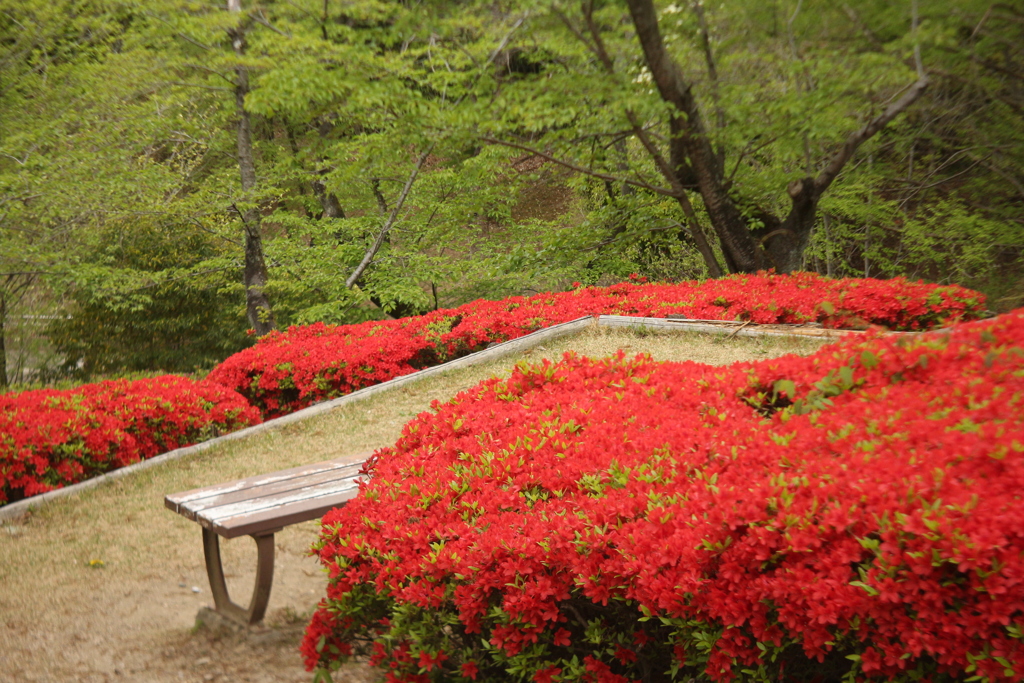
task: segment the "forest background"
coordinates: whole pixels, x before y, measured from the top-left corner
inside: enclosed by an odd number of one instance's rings
[[[0,387],[116,373],[205,370],[271,329],[316,321],[339,323],[411,315],[472,300],[616,282],[634,272],[658,280],[716,277],[729,272],[814,270],[832,276],[920,278],[969,286],[988,294],[990,309],[1007,310],[1024,304],[1024,6],[968,0],[729,0],[724,2],[628,0],[549,1],[237,0],[0,0]]]

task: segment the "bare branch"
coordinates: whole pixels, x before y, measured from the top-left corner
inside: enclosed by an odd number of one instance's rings
[[[916,188],[899,204],[898,208],[902,210],[905,205],[915,196],[922,191],[942,185],[954,179],[967,173],[976,166],[984,163],[984,159],[978,159],[966,168],[938,181],[936,181],[926,185],[922,185]]]
[[[212,235],[229,243],[244,249],[244,244],[236,240],[227,237],[205,226],[197,219],[193,217],[189,217],[186,219],[193,223],[202,230]],[[234,208],[237,212],[237,207]]]
[[[791,53],[794,59],[801,61],[797,47],[795,42],[795,38],[793,32],[793,24],[800,12],[802,7],[802,0],[798,0],[796,7],[787,22],[787,35]]]
[[[639,230],[624,234],[598,242],[588,247],[579,248],[578,252],[586,252],[593,251],[608,245],[645,234],[673,229],[682,229],[689,234],[689,230],[677,222],[673,221],[667,225]]]
[[[174,35],[179,38],[195,46],[208,51],[213,49],[213,47],[205,44],[181,32],[175,32]],[[172,25],[167,21],[155,13],[148,11],[144,11],[144,15],[168,26]]]
[[[236,84],[233,79],[214,69],[202,65],[189,63],[186,63],[182,65],[189,68],[200,70],[216,75],[225,81],[229,83],[234,87]]]
[[[1024,199],[1024,185],[1015,177],[995,164],[991,162],[990,158],[986,157],[981,161],[982,165],[1001,177],[1016,189],[1020,198]]]
[[[755,136],[755,138],[750,140],[738,156],[732,170],[726,178],[725,183],[727,187],[731,185],[743,159],[749,154],[755,154],[762,149],[772,144],[777,141],[779,136],[775,136],[769,139],[765,142],[755,147],[752,146],[754,141],[761,136]]]
[[[585,5],[585,17],[588,29],[594,41],[594,45],[593,49],[604,66],[609,75],[615,75],[614,63],[609,54],[601,36],[600,31],[593,18],[593,3],[589,0]]]
[[[246,220],[245,215],[239,208],[236,203],[232,202],[229,207],[236,213],[243,224],[243,227],[248,228],[248,225]]]
[[[176,36],[202,49],[207,50],[212,50],[213,48],[194,39],[182,33],[177,33]]]
[[[370,248],[366,251],[362,260],[346,281],[346,287],[351,289],[373,261],[396,222],[407,198],[424,164],[436,145],[436,140],[429,144],[426,150],[420,155],[387,219]],[[517,20],[502,39],[489,57],[485,66],[492,64],[499,54],[504,50],[515,31],[525,22],[528,16],[528,12]],[[469,88],[452,106],[457,106],[473,88]],[[229,0],[229,2],[237,2],[240,0]],[[480,79],[481,71],[476,78]]]
[[[27,161],[27,156],[25,160],[23,160],[18,158],[10,154],[4,153],[0,153],[0,157],[5,157],[13,160],[20,165],[24,166]]]
[[[26,195],[18,196],[11,196],[3,198],[0,202],[0,206],[7,203],[11,201],[17,201],[26,202],[32,199],[38,198],[44,195],[41,193],[37,193],[35,194]],[[7,155],[1,155],[4,156],[9,156]]]
[[[988,91],[987,96],[1000,102],[1010,108],[1016,113],[1020,115],[1024,115],[1024,106],[996,91]],[[963,84],[976,85],[974,81],[954,72],[949,72],[933,66],[929,66],[929,71],[949,79],[958,81]]]
[[[600,56],[595,48],[582,33],[568,18],[565,14],[556,8],[552,8],[553,12],[579,41],[585,45],[590,51],[600,58]]]
[[[640,122],[633,110],[627,109],[625,113],[634,133],[652,158],[662,175],[670,184],[677,197],[682,196],[684,191],[678,175],[653,142],[645,127]],[[615,74],[614,64],[604,44],[597,26],[593,19],[593,5],[589,0],[584,5],[584,14],[588,30],[593,40],[593,46],[565,20],[576,35],[593,50],[610,76]]]
[[[1010,20],[1019,23],[1024,24],[1024,15],[1017,9],[1010,5],[1003,3],[994,3],[992,6],[993,9],[998,9],[1004,12],[1008,12],[1010,16],[1004,15],[1000,15],[1000,18]]]
[[[418,159],[403,188],[387,220],[371,246],[366,252],[360,263],[346,281],[346,287],[351,289],[372,261],[382,246],[388,234],[394,225],[412,187],[416,180],[421,169],[434,147],[434,143],[431,143]]]
[[[483,136],[482,141],[518,149],[543,158],[556,164],[596,178],[611,182],[622,183],[646,189],[661,195],[673,197],[677,196],[673,190],[655,186],[628,178],[621,177],[603,173],[560,159],[540,150],[520,143]]]
[[[655,163],[665,179],[668,180],[674,191],[679,193],[683,193],[683,187],[669,163],[664,157],[640,123],[632,111],[627,111],[627,116],[630,122],[633,127],[633,131]]]
[[[929,84],[928,74],[924,74],[897,100],[888,106],[885,111],[870,121],[862,128],[849,136],[841,149],[829,162],[826,166],[813,181],[815,190],[819,195],[828,188],[848,161],[862,144],[883,129],[887,124],[917,101]]]
[[[710,33],[704,11],[702,0],[695,0],[692,4],[693,10],[697,18],[700,31],[701,43],[708,72],[712,99],[715,109],[717,125],[719,129],[724,129],[726,125],[725,113],[721,103],[718,74],[716,64],[711,46]],[[720,157],[723,157],[720,163],[724,163],[724,151],[720,146],[717,151]]]
[[[289,0],[285,0],[285,4],[286,4],[299,11],[311,18],[317,21],[321,21],[320,17],[312,13],[298,4]],[[326,9],[327,4],[325,0],[324,4]]]
[[[972,40],[976,37],[981,30],[983,26],[990,16],[992,12],[993,6],[990,6],[986,11],[973,30],[970,36]]]
[[[918,8],[918,0],[911,0],[912,8],[912,37],[914,44],[913,50],[916,70],[919,80],[925,77],[925,73],[922,60],[918,32],[919,23]]]
[[[1024,81],[1024,76],[1020,71],[1004,67],[990,60],[986,60],[972,54],[968,55],[964,55],[962,50],[943,46],[941,49],[946,52],[956,54],[990,70],[1010,77],[1018,81]]]
[[[187,87],[192,87],[216,91],[221,91],[234,92],[233,88],[213,86],[176,81],[168,81],[167,85],[175,85]]]
[[[273,26],[262,14],[262,10],[259,11],[250,15],[253,20],[267,28],[284,37],[288,38],[292,37],[290,33],[281,30]]]
[[[680,178],[680,171],[692,177],[692,171],[688,167],[675,169],[669,161],[665,159],[633,111],[627,109],[626,114],[634,133],[655,163],[663,177],[668,181],[675,197],[690,226],[686,231],[694,241],[706,264],[712,277],[721,277],[723,271],[709,244]],[[583,6],[587,27],[594,42],[593,49],[609,74],[615,75],[614,62],[610,57],[601,37],[600,31],[593,18],[593,0],[586,0]],[[719,149],[720,163],[724,158],[724,154]]]

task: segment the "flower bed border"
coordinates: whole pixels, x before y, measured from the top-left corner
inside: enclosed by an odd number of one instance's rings
[[[388,390],[425,377],[506,357],[548,341],[576,333],[594,324],[592,315],[552,326],[449,362],[395,378],[386,382],[364,388],[337,398],[312,405],[298,411],[195,444],[170,451],[122,468],[112,470],[99,476],[12,503],[0,507],[0,521],[17,518],[49,502],[93,488],[131,474],[202,451],[224,442],[247,437],[325,413],[348,403],[363,400],[378,392]]]
[[[665,331],[689,332],[750,337],[763,336],[814,337],[838,340],[842,335],[863,333],[856,330],[823,328],[803,325],[738,323],[734,321],[656,318],[613,315],[583,316],[582,318],[548,327],[448,362],[389,380],[328,401],[322,402],[274,419],[189,446],[176,449],[84,481],[0,507],[0,521],[18,518],[52,501],[82,492],[118,479],[207,449],[224,442],[243,438],[320,415],[352,402],[357,402],[378,393],[437,374],[496,360],[533,348],[542,343],[580,332],[589,327],[642,327]],[[922,334],[926,332],[894,332],[890,334]]]

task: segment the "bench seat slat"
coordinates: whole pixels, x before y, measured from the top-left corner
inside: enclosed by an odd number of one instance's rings
[[[211,522],[201,519],[201,523],[225,538],[233,538],[244,535],[253,535],[282,528],[297,523],[319,518],[332,509],[342,506],[357,495],[358,488],[354,487],[348,490],[303,499],[273,508],[221,519],[216,522]]]
[[[287,491],[277,492],[244,500],[231,502],[221,505],[208,507],[197,512],[197,517],[217,523],[222,519],[258,512],[270,508],[278,507],[312,498],[358,489],[357,478],[351,477],[331,482]]]
[[[284,493],[317,487],[332,488],[338,482],[348,481],[358,476],[360,464],[355,464],[349,467],[330,469],[302,476],[291,477],[287,479],[267,482],[249,487],[197,498],[180,505],[179,512],[187,517],[194,519],[196,515],[201,515],[222,506],[267,498]]]
[[[212,486],[194,489],[166,496],[165,500],[168,507],[177,512],[179,506],[185,506],[192,507],[188,504],[200,501],[206,498],[233,493],[259,486],[282,482],[299,477],[314,475],[318,473],[342,469],[358,468],[362,466],[362,460],[354,461],[350,458],[328,461],[301,466],[268,474],[249,477]]]
[[[311,464],[165,496],[165,506],[225,538],[272,532],[290,525],[320,517],[330,509],[343,505],[358,494],[358,483],[363,465],[370,452],[360,455]]]

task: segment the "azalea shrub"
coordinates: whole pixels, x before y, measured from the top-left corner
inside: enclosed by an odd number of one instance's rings
[[[219,385],[169,375],[149,379],[104,381],[70,390],[38,390],[0,395],[0,505],[68,485],[176,448],[260,422],[259,412],[237,393]]]
[[[396,446],[379,450],[368,463],[359,497],[325,516],[316,552],[329,573],[329,585],[301,645],[306,664],[323,679],[349,656],[364,655],[392,681],[653,681],[1022,680],[1024,669],[1024,310],[992,320],[958,325],[951,330],[906,338],[873,333],[822,348],[818,353],[721,367],[618,356],[598,361],[567,354],[562,362],[518,367],[508,379],[491,379],[409,422]]]
[[[453,309],[435,311],[423,316],[342,326],[315,324],[265,336],[254,346],[228,358],[209,377],[244,394],[267,417],[273,417],[484,348],[488,344],[516,338],[545,327],[586,316],[608,314],[655,317],[677,315],[697,319],[751,321],[755,323],[816,323],[835,328],[882,326],[894,330],[923,330],[981,316],[985,308],[983,295],[955,285],[940,286],[904,280],[830,279],[811,273],[784,275],[764,273],[674,284],[649,284],[638,279],[609,287],[578,287],[570,291],[492,301],[478,300]]]
[[[257,344],[230,357],[211,372],[209,379],[230,387],[242,394],[268,418],[284,415],[319,401],[338,396],[440,363],[479,349],[486,345],[487,339],[468,339],[452,334],[452,328],[461,321],[452,311],[435,311],[426,315],[387,321],[373,321],[353,325],[335,326],[318,323],[290,328],[284,333],[274,332],[260,339]]]

